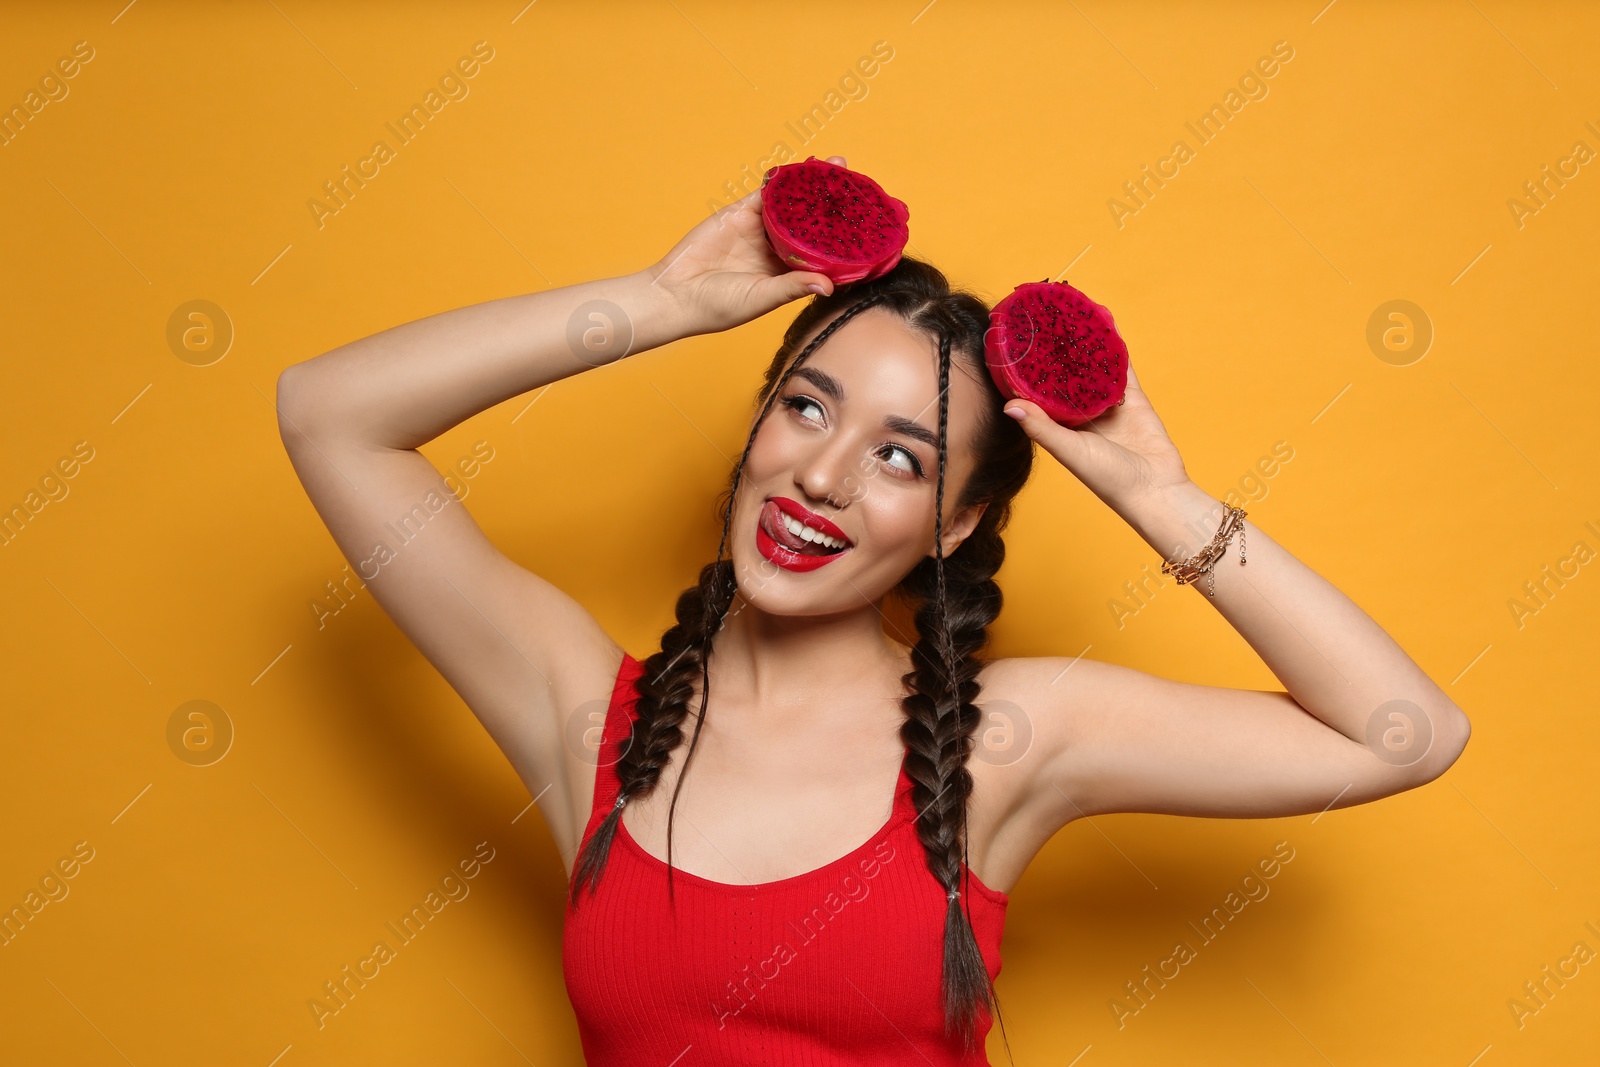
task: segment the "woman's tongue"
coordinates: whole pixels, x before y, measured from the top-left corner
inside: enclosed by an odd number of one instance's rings
[[[809,541],[791,532],[780,509],[774,502],[768,501],[763,508],[762,519],[770,537],[785,547],[805,555],[820,555],[831,554],[831,550],[815,542]]]

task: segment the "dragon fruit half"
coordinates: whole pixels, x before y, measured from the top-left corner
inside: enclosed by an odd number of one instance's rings
[[[872,178],[813,156],[804,161],[772,167],[761,189],[762,218],[770,246],[787,267],[824,274],[837,285],[877,278],[896,266],[909,239],[907,205],[886,193]]]
[[[1035,402],[1053,421],[1068,427],[1080,426],[1124,401],[1129,359],[1127,347],[1117,332],[1109,310],[1067,283],[1045,281],[1022,284],[993,308],[985,342],[986,364],[999,390],[1007,399],[1018,398]]]

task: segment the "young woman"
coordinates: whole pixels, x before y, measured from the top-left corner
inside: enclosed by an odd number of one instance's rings
[[[378,562],[370,592],[473,709],[533,793],[567,864],[571,891],[562,959],[586,1055],[592,1064],[984,1064],[1007,894],[1041,846],[1074,818],[1118,811],[1249,818],[1303,814],[1370,801],[1432,781],[1454,762],[1470,735],[1466,716],[1366,613],[1281,546],[1195,485],[1131,370],[1125,403],[1078,430],[1060,427],[1029,402],[1003,402],[982,362],[987,306],[909,257],[883,278],[836,289],[823,275],[787,271],[765,245],[757,192],[699,223],[655,265],[632,275],[491,301],[404,324],[288,368],[278,381],[281,432],[296,472],[347,559]],[[643,662],[630,656],[577,601],[497,552],[416,447],[492,405],[629,354],[747,322],[809,293],[758,390],[749,439],[731,475],[717,557],[676,603],[677,622]],[[1071,471],[1180,571],[1262,657],[1286,692],[1190,685],[1082,657],[982,658],[987,628],[1001,610],[1002,533],[1038,446]],[[418,538],[390,551],[380,527],[428,502],[432,516]],[[606,705],[599,747],[569,744],[596,700]],[[900,633],[883,610],[896,596],[913,612],[915,634]],[[1012,748],[991,752],[979,727],[1010,730]],[[676,517],[639,515],[639,544]],[[1203,556],[1218,541],[1248,566]]]

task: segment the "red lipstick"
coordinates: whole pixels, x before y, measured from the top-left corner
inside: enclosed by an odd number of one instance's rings
[[[773,497],[764,502],[758,520],[756,531],[757,548],[768,561],[787,570],[798,572],[812,571],[846,554],[854,546],[849,538],[832,522],[788,498]],[[805,542],[789,531],[782,520],[781,515],[789,515],[809,526],[846,543],[844,549],[826,554],[806,554],[799,550]]]

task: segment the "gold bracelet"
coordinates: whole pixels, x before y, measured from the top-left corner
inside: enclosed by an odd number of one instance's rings
[[[1247,512],[1241,508],[1224,505],[1229,509],[1218,531],[1210,543],[1200,552],[1186,560],[1175,562],[1162,561],[1161,573],[1176,577],[1177,584],[1184,585],[1195,581],[1203,574],[1208,577],[1208,595],[1214,597],[1214,578],[1213,567],[1217,559],[1224,555],[1228,544],[1235,532],[1239,533],[1240,543],[1239,563],[1242,567],[1246,563],[1244,518]]]

